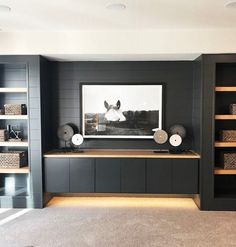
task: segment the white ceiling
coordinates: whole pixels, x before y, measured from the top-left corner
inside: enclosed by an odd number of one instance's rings
[[[234,29],[236,22],[236,9],[230,9],[224,7],[225,0],[119,0],[26,0],[0,0],[0,5],[6,5],[12,8],[10,12],[0,12],[0,28],[3,31],[89,31],[112,30],[135,30],[166,29],[170,30],[175,29]],[[127,6],[124,11],[107,10],[106,6],[111,3],[123,3]]]

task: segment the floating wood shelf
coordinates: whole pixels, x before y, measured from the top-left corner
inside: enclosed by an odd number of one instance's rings
[[[6,141],[4,142],[0,142],[0,146],[11,147],[26,147],[28,146],[28,142],[26,141],[18,141],[20,142],[12,141]]]
[[[18,120],[23,119],[28,119],[28,115],[0,115],[0,119],[5,120],[9,119],[13,119],[14,121],[14,119]]]
[[[215,119],[218,120],[236,120],[236,115],[215,115]]]
[[[0,88],[0,93],[26,93],[27,92],[27,88]]]
[[[0,173],[14,173],[21,174],[25,174],[29,173],[29,168],[27,166],[23,167],[14,169],[6,169],[8,168],[4,169],[0,169]]]
[[[218,92],[236,92],[236,87],[232,87],[228,86],[230,87],[215,87],[215,91]]]
[[[82,150],[84,151],[80,153],[78,152],[74,152],[52,151],[45,154],[44,153],[44,157],[51,158],[55,157],[58,158],[67,158],[65,157],[75,158],[79,157],[84,158],[86,157],[91,158],[93,157],[98,158],[184,158],[199,159],[200,155],[192,151],[190,151],[187,153],[180,154],[158,153],[154,153],[155,150],[109,150],[105,149],[95,150],[91,149],[89,150]]]
[[[215,168],[214,170],[214,174],[219,175],[236,175],[236,169],[229,169]]]
[[[236,142],[224,142],[216,141],[215,143],[215,147],[236,147]]]

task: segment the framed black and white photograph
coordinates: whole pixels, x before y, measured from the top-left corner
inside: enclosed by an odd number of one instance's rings
[[[85,138],[153,138],[154,130],[162,128],[162,85],[106,85],[92,85],[82,84],[82,133]]]

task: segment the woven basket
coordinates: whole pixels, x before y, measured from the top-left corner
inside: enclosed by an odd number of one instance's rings
[[[221,131],[220,132],[220,140],[224,142],[232,142],[236,141],[236,130],[223,130]]]
[[[5,104],[4,107],[5,111],[5,115],[21,115],[22,113],[22,108],[21,104]]]
[[[229,110],[230,114],[235,115],[236,115],[236,104],[230,104]]]
[[[9,152],[4,152],[0,153],[0,168],[8,168],[6,169],[13,168],[19,168],[27,165],[27,157],[26,152],[22,151],[7,151]]]
[[[6,129],[0,129],[0,141],[3,142],[7,140],[8,138],[8,133]]]
[[[222,160],[224,168],[225,169],[236,169],[236,153],[223,153],[222,156]]]

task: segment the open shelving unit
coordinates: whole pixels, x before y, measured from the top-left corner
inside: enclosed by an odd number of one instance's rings
[[[236,175],[236,169],[227,169],[217,168],[217,166],[214,170],[214,174],[217,175]]]
[[[25,63],[0,63],[0,108],[3,108],[4,104],[26,104],[28,107],[28,65]],[[26,165],[22,167],[17,169],[13,168],[0,168],[0,208],[2,203],[4,206],[10,198],[23,197],[28,197],[30,193],[29,188],[30,165],[26,164]],[[0,151],[25,151],[29,154],[29,144],[28,140],[29,122],[28,124],[29,119],[28,115],[0,115],[0,129],[6,129],[7,125],[15,126],[19,129],[23,131],[24,141],[8,141],[0,142]],[[8,193],[9,191],[13,191],[12,193]]]
[[[215,89],[216,92],[230,92],[228,93],[232,92],[236,92],[236,86],[216,86]]]
[[[221,130],[236,130],[236,115],[230,115],[229,109],[231,104],[236,104],[236,63],[216,63],[215,100],[215,120],[214,127],[215,131],[214,136],[215,136],[214,149],[215,164],[213,169],[214,179],[214,197],[220,199],[232,199],[236,198],[236,169],[225,169],[223,164],[222,155],[223,153],[232,152],[236,152],[236,142],[225,142],[220,140],[220,134],[219,134]]]
[[[28,115],[0,115],[0,120],[27,120],[28,119]]]
[[[11,87],[0,87],[0,93],[27,93],[27,91],[28,91],[26,87],[17,88]]]
[[[236,142],[226,142],[216,141],[215,143],[215,147],[233,147],[231,148],[236,147]]]
[[[20,142],[12,141],[3,141],[5,142],[0,142],[0,147],[28,147],[28,142],[26,141],[18,141]]]
[[[14,169],[0,169],[0,173],[5,173],[10,174],[14,173],[12,174],[19,174],[17,173],[24,174],[28,174],[29,172],[29,167],[27,166],[25,166],[20,168]]]
[[[215,120],[236,120],[236,115],[230,115],[224,114],[226,115],[215,115]]]

